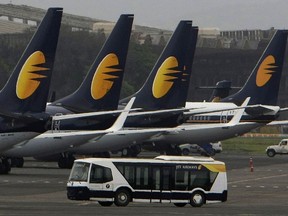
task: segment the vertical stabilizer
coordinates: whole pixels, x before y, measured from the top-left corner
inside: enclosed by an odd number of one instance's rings
[[[180,21],[177,27],[156,63],[149,76],[141,89],[132,96],[136,96],[136,98],[133,107],[139,107],[148,110],[153,110],[171,108],[184,106],[184,102],[178,102],[188,95],[183,93],[182,84],[186,82],[189,78],[191,66],[186,67],[187,61],[189,59],[189,64],[192,64],[193,58],[192,50],[196,49],[192,47],[191,38],[192,31],[191,30],[192,21]],[[128,102],[129,97],[119,101],[122,103]],[[194,30],[193,33],[197,34]]]
[[[62,14],[62,8],[49,8],[45,16],[40,24],[13,71],[8,81],[0,93],[1,109],[6,112],[15,112],[19,113],[32,112],[44,112],[46,107],[53,67],[61,22]]]
[[[57,105],[62,106],[75,112],[86,112],[100,110],[110,110],[117,109],[125,66],[132,25],[134,16],[129,14],[121,15],[115,26],[92,65],[87,75],[79,88],[75,92],[70,95],[56,101],[51,105]]]
[[[232,102],[238,105],[242,103],[247,97],[251,97],[249,104],[255,104],[276,105],[277,103],[278,95],[283,64],[287,39],[287,30],[277,30],[274,35],[260,59],[256,65],[250,76],[245,84],[242,89],[233,95],[226,98],[221,101],[226,102]]]

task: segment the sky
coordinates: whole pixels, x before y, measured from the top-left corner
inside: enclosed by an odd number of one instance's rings
[[[273,27],[279,29],[288,29],[288,0],[81,0],[16,0],[0,0],[1,5],[11,3],[17,5],[27,5],[46,9],[50,7],[64,7],[64,13],[68,13],[78,15],[99,19],[111,21],[117,21],[120,15],[124,13],[134,14],[134,24],[170,30],[174,30],[180,20],[193,20],[193,24],[203,28],[217,27],[221,30],[266,29]]]

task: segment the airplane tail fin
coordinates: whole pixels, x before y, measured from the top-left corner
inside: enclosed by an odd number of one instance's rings
[[[98,110],[113,110],[118,108],[118,104],[126,60],[134,15],[129,14],[121,15],[114,28],[89,70],[87,75],[79,88],[72,94],[54,102],[53,105],[59,104],[62,106],[75,112],[86,112]]]
[[[247,97],[251,97],[249,104],[255,104],[276,105],[278,96],[279,89],[282,70],[284,58],[287,39],[287,30],[277,30],[274,35],[251,74],[244,86],[237,93],[222,100],[222,102],[232,102],[238,105],[242,103]]]
[[[184,91],[184,87],[188,88],[188,86],[192,65],[196,42],[191,39],[196,40],[198,31],[197,27],[191,30],[192,21],[180,21],[177,27],[163,51],[142,88],[138,92],[131,96],[120,101],[122,104],[126,103],[129,98],[136,96],[136,98],[133,107],[140,107],[147,110],[167,109],[172,108],[181,107],[185,105],[187,95]]]
[[[63,8],[49,8],[46,14],[29,43],[13,71],[8,81],[0,93],[1,109],[6,111],[19,113],[32,112],[36,113],[45,111],[54,62],[62,16]]]
[[[178,98],[178,102],[177,106],[180,107],[185,107],[185,104],[187,100],[188,93],[190,81],[192,70],[192,66],[195,52],[196,48],[198,33],[199,29],[198,26],[192,26],[190,34],[190,41],[188,47],[187,45],[186,59],[183,73],[181,87],[180,91],[177,91],[178,95],[174,99],[177,97]]]

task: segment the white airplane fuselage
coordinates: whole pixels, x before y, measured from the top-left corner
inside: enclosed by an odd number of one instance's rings
[[[26,142],[30,140],[39,135],[39,133],[35,132],[31,132],[25,131],[27,132],[14,132],[0,133],[0,152],[4,152],[6,150],[11,148],[15,143]]]
[[[93,134],[93,131],[75,131],[64,133],[53,133],[49,131],[34,138],[27,142],[23,142],[14,146],[14,148],[4,152],[4,156],[17,157],[38,156],[43,155],[54,154],[64,152],[70,152],[78,154],[91,154],[99,152],[119,150],[131,146],[145,142],[158,142],[170,144],[196,143],[200,143],[217,141],[237,136],[246,133],[255,128],[262,126],[265,124],[254,122],[243,122],[228,127],[225,123],[193,124],[184,124],[175,128],[131,129],[124,129],[113,133],[98,135]],[[238,107],[234,104],[230,103],[192,103],[185,108],[191,108],[192,111],[196,111],[199,107],[204,110],[214,110],[233,109]],[[222,111],[220,112],[201,114],[208,116],[216,116],[223,113]],[[268,115],[274,115],[279,111],[275,108],[275,113],[272,112]],[[233,112],[237,112],[237,110],[233,110]]]
[[[81,131],[53,132],[49,131],[42,134],[26,142],[19,143],[12,148],[0,154],[3,156],[12,157],[25,157],[47,155],[55,154],[65,152],[75,152],[77,148],[81,151],[89,152],[89,154],[99,152],[114,150],[118,150],[124,147],[137,144],[142,141],[148,138],[157,133],[157,131],[148,131],[144,133],[138,133],[134,130],[123,131],[119,130],[110,134],[105,134],[105,132],[96,134],[92,131]]]

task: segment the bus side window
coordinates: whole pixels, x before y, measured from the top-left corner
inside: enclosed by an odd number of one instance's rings
[[[208,189],[209,188],[211,184],[210,183],[210,178],[209,171],[192,171],[190,175],[190,189],[192,189],[196,187],[200,187],[204,189]]]
[[[149,189],[149,172],[148,167],[140,166],[141,167],[136,167],[136,179],[135,188],[142,189]]]
[[[104,168],[103,183],[108,182],[113,180],[111,169],[107,168]]]
[[[176,170],[175,173],[175,189],[178,190],[188,190],[188,186],[187,188],[188,182],[188,177],[189,171],[181,170]]]
[[[132,187],[133,187],[135,183],[134,174],[134,166],[125,166],[124,169],[124,176],[125,178]]]
[[[218,174],[217,172],[210,172],[210,179],[211,187],[214,182]]]
[[[162,186],[162,190],[170,190],[170,167],[163,167],[162,172],[163,172],[162,175],[162,179],[163,183]]]
[[[112,175],[112,173],[110,169],[105,167],[97,166],[93,164],[91,170],[90,179],[90,183],[103,183],[108,182],[113,180]]]
[[[153,167],[152,170],[152,179],[153,181],[152,185],[152,189],[156,190],[160,190],[160,168],[158,167]]]

